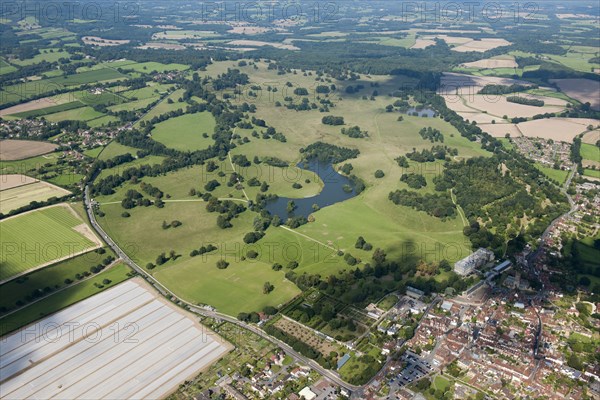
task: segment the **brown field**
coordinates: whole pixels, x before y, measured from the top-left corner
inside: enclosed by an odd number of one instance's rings
[[[8,174],[6,175],[0,175],[0,191],[6,190],[33,183],[38,182],[38,180],[34,178],[29,177],[25,175],[17,174]]]
[[[462,66],[469,68],[494,69],[492,68],[515,68],[519,66],[515,61],[514,57],[509,57],[507,58],[492,58],[484,59],[468,63],[462,64]]]
[[[590,144],[596,144],[600,139],[600,130],[594,130],[596,131],[591,131],[585,134],[582,139],[582,142]]]
[[[480,40],[474,40],[456,47],[451,49],[458,52],[484,52],[498,47],[511,45],[511,43],[503,39],[489,38],[485,38]]]
[[[298,323],[289,320],[285,318],[281,318],[273,325],[301,341],[316,349],[325,355],[329,355],[330,352],[339,350],[335,344],[317,336],[314,332]]]
[[[560,90],[569,96],[583,103],[588,102],[590,103],[593,109],[600,110],[600,82],[587,79],[555,79],[550,82],[556,83]]]
[[[112,46],[116,46],[124,44],[128,44],[131,40],[122,40],[104,39],[100,37],[90,36],[82,37],[82,42],[87,45],[91,45],[103,47]]]
[[[43,98],[20,104],[7,108],[0,110],[0,117],[35,110],[37,110],[53,106],[64,104],[75,100],[70,94],[64,94],[60,95]]]
[[[69,194],[72,192],[46,182],[40,181],[21,175],[10,175],[8,181],[9,185],[30,180],[32,181],[8,188],[3,185],[0,194],[0,212],[5,214],[11,211],[27,205],[34,201],[42,202],[52,197],[61,197]],[[0,176],[0,181],[4,184],[4,176]],[[88,234],[81,232],[85,237],[90,237]]]
[[[58,146],[55,144],[37,141],[19,140],[9,140],[0,140],[0,160],[8,161],[19,160],[36,156],[52,152]]]
[[[258,47],[266,46],[270,46],[281,49],[294,50],[299,50],[299,48],[295,46],[287,44],[273,42],[269,42],[249,40],[235,40],[227,43],[228,45],[237,46],[260,46]]]

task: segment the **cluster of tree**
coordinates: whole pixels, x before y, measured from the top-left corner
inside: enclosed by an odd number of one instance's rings
[[[249,244],[255,243],[257,242],[264,237],[265,233],[262,231],[256,231],[252,232],[246,233],[243,239],[244,243]]]
[[[361,152],[357,149],[353,149],[337,146],[319,141],[299,150],[306,160],[317,159],[321,161],[332,162],[330,163],[336,164],[352,158],[356,158]]]
[[[336,126],[337,125],[344,125],[344,118],[342,117],[334,116],[330,115],[322,118],[322,122],[323,124]]]
[[[346,128],[342,128],[341,130],[341,134],[345,135],[351,138],[365,138],[369,136],[367,131],[362,131],[360,127],[356,126],[352,126],[354,127]]]
[[[448,218],[453,218],[456,214],[456,209],[451,199],[447,196],[435,194],[420,194],[416,192],[404,189],[391,192],[388,197],[394,204],[410,207],[418,211],[423,211],[432,216],[443,219]]]
[[[373,247],[371,243],[369,243],[361,236],[359,236],[355,244],[355,248],[360,249],[367,251],[373,250],[372,249]]]
[[[155,268],[156,266],[160,266],[164,264],[170,260],[174,261],[175,260],[180,256],[174,251],[176,250],[170,250],[168,258],[165,252],[160,253],[157,257],[155,261],[155,264],[149,263],[146,266],[147,269],[151,270]]]
[[[168,223],[164,220],[163,219],[162,225],[162,229],[165,230],[171,228],[176,228],[182,225],[182,222],[178,220],[174,220],[170,223]]]
[[[545,103],[543,100],[536,99],[523,97],[519,96],[509,96],[506,98],[507,102],[532,106],[539,107],[543,107]]]
[[[426,127],[428,128],[422,128],[419,132],[420,135],[423,139],[428,140],[432,143],[437,142],[444,142],[444,137],[442,133],[437,129],[430,127]]]
[[[262,138],[265,139],[270,139],[272,138],[283,143],[287,142],[287,138],[286,137],[283,133],[276,131],[276,129],[272,127],[268,127],[262,134]]]
[[[540,172],[533,163],[513,153],[500,152],[491,157],[479,157],[460,162],[446,163],[443,174],[434,178],[435,189],[439,191],[453,190],[457,202],[461,207],[469,221],[485,221],[484,227],[473,225],[466,231],[474,246],[487,247],[502,253],[499,243],[517,239],[521,234],[521,220],[526,216],[529,221],[525,232],[527,241],[532,240],[543,232],[549,222],[568,209],[564,196],[559,189]]]
[[[395,159],[395,160],[400,167],[403,168],[408,168],[409,166],[409,165],[407,157],[403,156],[400,156]]]
[[[217,247],[212,244],[208,244],[207,246],[202,246],[198,249],[191,250],[190,257],[194,257],[200,255],[204,255],[202,254],[213,252],[211,251],[217,250]]]
[[[492,84],[488,84],[478,91],[478,94],[501,95],[506,94],[522,92],[539,87],[536,85],[528,85],[514,84],[510,85]],[[539,61],[536,62],[539,64]]]
[[[222,201],[212,196],[207,200],[208,202],[206,209],[209,212],[216,212],[220,214],[217,218],[217,225],[222,229],[224,229],[232,227],[231,220],[241,213],[245,211],[246,207],[243,205],[230,200],[226,200]]]
[[[266,164],[275,167],[287,168],[289,165],[289,163],[276,157],[270,156],[266,157],[263,157],[261,161]]]
[[[227,73],[219,74],[217,78],[212,81],[213,89],[217,91],[229,88],[234,88],[239,85],[245,85],[249,83],[249,78],[247,74],[241,73],[239,69],[229,69],[228,67]]]
[[[400,181],[407,183],[408,186],[413,189],[419,189],[423,187],[427,186],[427,182],[424,176],[420,174],[413,173],[405,174],[407,173],[401,175]]]
[[[337,362],[337,356],[325,358],[322,353],[305,343],[280,329],[272,325],[268,325],[265,329],[266,333],[288,344],[296,351],[306,357],[314,360],[325,368],[333,368]]]
[[[436,160],[444,160],[448,156],[454,156],[458,155],[458,149],[440,145],[436,145],[431,147],[431,149],[423,149],[419,152],[415,149],[411,152],[406,154],[406,157],[411,160],[417,162],[432,162]],[[397,160],[399,164],[401,162]]]
[[[216,265],[218,269],[225,269],[229,266],[229,262],[223,259],[221,259],[217,261]]]
[[[153,204],[151,200],[144,198],[141,193],[134,189],[129,189],[126,193],[125,198],[121,202],[121,206],[125,209],[132,209],[138,206],[148,207]]]
[[[251,163],[247,158],[245,155],[240,154],[236,154],[231,157],[233,163],[241,167],[248,167],[252,164]]]
[[[143,182],[141,182],[140,187],[144,193],[156,199],[160,199],[163,197],[164,193],[159,189],[150,184]]]

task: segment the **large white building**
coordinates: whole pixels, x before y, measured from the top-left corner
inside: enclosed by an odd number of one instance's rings
[[[478,250],[466,257],[458,261],[454,265],[454,271],[458,274],[464,276],[471,274],[474,270],[490,262],[494,259],[494,253],[487,249],[483,248],[479,248]]]

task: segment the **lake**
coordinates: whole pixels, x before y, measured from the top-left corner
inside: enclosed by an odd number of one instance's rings
[[[294,198],[280,197],[267,203],[266,210],[273,215],[278,215],[283,222],[291,217],[300,216],[308,217],[314,211],[312,207],[315,204],[322,208],[344,201],[356,196],[354,186],[348,178],[338,173],[333,167],[331,163],[314,159],[306,163],[298,163],[298,167],[314,172],[320,177],[324,184],[324,186],[319,194],[315,196],[304,198]],[[296,204],[296,209],[291,213],[287,213],[287,205],[290,200]],[[343,189],[347,185],[353,189],[347,192]],[[303,181],[298,183],[303,184]]]

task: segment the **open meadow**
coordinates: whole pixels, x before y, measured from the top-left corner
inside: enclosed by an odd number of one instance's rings
[[[156,141],[164,144],[168,147],[183,151],[191,151],[204,149],[211,145],[214,141],[210,138],[214,130],[215,124],[214,118],[210,112],[205,111],[200,113],[189,114],[167,120],[156,125],[152,132],[152,138]]]

